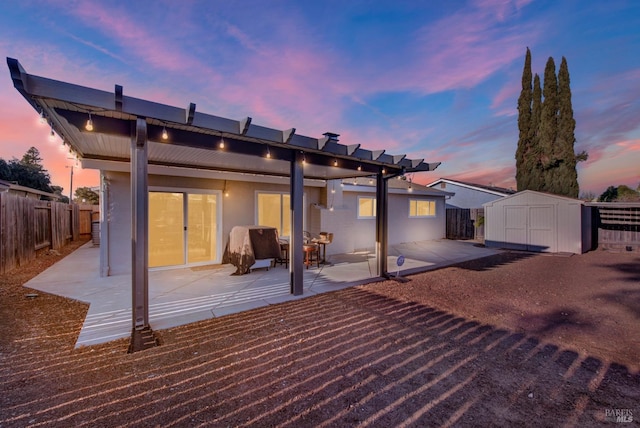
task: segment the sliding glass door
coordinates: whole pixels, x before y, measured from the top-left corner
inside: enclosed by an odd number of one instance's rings
[[[177,192],[158,192],[154,191],[149,193],[149,267],[160,267],[210,263],[218,261],[218,194]]]

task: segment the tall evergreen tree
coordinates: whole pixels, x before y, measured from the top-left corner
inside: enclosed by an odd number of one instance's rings
[[[530,184],[532,172],[528,165],[531,157],[531,128],[533,124],[531,119],[532,111],[532,83],[531,60],[531,54],[529,48],[527,48],[521,84],[522,88],[518,101],[518,119],[519,137],[516,155],[516,182],[518,190],[528,189]]]
[[[558,73],[558,127],[557,138],[555,146],[555,157],[563,161],[557,165],[556,184],[553,188],[554,193],[564,195],[570,197],[577,198],[579,194],[579,187],[577,179],[576,158],[574,147],[575,141],[575,123],[572,106],[569,74],[567,62],[564,56]]]
[[[553,58],[549,56],[545,69],[542,95],[544,98],[542,104],[539,128],[540,134],[540,138],[539,142],[542,153],[541,160],[544,173],[544,184],[541,190],[553,193],[556,180],[556,167],[559,161],[555,156],[555,145],[557,134],[557,114],[558,110],[557,87],[557,80],[555,72],[555,64]]]
[[[544,180],[542,160],[544,155],[542,147],[540,143],[540,122],[542,107],[542,89],[539,75],[536,73],[534,77],[534,83],[532,101],[532,109],[530,130],[530,134],[529,138],[531,147],[529,158],[526,163],[526,167],[530,176],[529,180],[529,184],[526,189],[539,191],[544,190]],[[526,190],[519,188],[517,190]]]
[[[579,193],[576,166],[577,162],[586,160],[588,156],[586,152],[576,154],[574,150],[575,138],[575,121],[573,117],[569,72],[566,58],[563,57],[558,76],[556,77],[554,60],[550,56],[546,64],[542,89],[539,76],[535,74],[532,91],[530,86],[531,74],[531,52],[527,49],[522,79],[522,89],[518,102],[518,124],[520,133],[516,153],[516,179],[519,191],[527,189],[547,192],[577,198]]]

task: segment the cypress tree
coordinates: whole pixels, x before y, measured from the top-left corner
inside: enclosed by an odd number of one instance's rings
[[[558,74],[558,125],[557,138],[555,146],[555,158],[563,161],[557,165],[556,184],[554,188],[554,193],[564,195],[570,197],[577,198],[579,194],[579,187],[577,179],[576,161],[576,157],[574,149],[575,139],[575,121],[573,116],[573,112],[571,99],[570,80],[567,62],[564,56]]]
[[[522,87],[518,102],[518,117],[519,139],[515,157],[516,159],[516,182],[518,191],[528,189],[531,181],[531,175],[533,171],[527,165],[531,156],[531,131],[532,123],[531,119],[532,111],[532,83],[531,60],[531,54],[529,48],[527,48],[521,83]]]
[[[557,89],[557,80],[555,72],[555,64],[553,58],[549,56],[545,69],[542,95],[544,98],[542,104],[539,129],[539,142],[541,153],[541,161],[544,172],[543,177],[544,182],[542,190],[554,193],[554,189],[557,181],[556,171],[559,159],[555,157],[555,146],[557,134],[557,114],[558,110]]]
[[[543,153],[540,141],[540,121],[542,106],[542,92],[540,78],[537,72],[534,77],[534,85],[532,99],[532,109],[530,130],[529,139],[531,147],[530,154],[525,165],[529,172],[528,173],[530,177],[528,189],[538,191],[544,190],[544,185],[542,161]]]

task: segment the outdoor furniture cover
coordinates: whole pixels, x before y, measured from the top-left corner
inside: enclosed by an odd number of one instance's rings
[[[280,258],[281,250],[276,228],[265,226],[236,226],[232,228],[223,256],[222,263],[225,264],[229,263],[233,265],[237,268],[233,275],[240,275],[249,273],[250,267],[254,264],[256,260]]]

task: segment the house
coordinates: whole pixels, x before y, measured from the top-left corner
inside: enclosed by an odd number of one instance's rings
[[[132,342],[139,345],[143,332],[148,331],[148,269],[220,262],[223,246],[233,226],[271,225],[289,239],[289,262],[291,294],[303,294],[303,232],[334,232],[334,241],[327,251],[343,251],[360,247],[374,247],[376,254],[376,276],[387,277],[387,253],[389,244],[406,239],[416,240],[444,236],[444,192],[395,184],[402,175],[433,171],[441,164],[363,148],[360,143],[341,144],[337,134],[328,131],[321,137],[300,136],[294,128],[279,130],[253,124],[251,116],[235,120],[196,111],[196,103],[184,107],[170,106],[125,95],[123,86],[115,85],[113,93],[28,74],[16,59],[6,58],[15,88],[49,124],[81,162],[82,167],[101,170],[101,208],[100,231],[101,275],[131,272],[133,325]],[[348,180],[372,180],[371,185],[347,184]],[[346,219],[354,227],[343,227]]]
[[[517,193],[513,190],[494,186],[489,186],[466,182],[449,179],[441,178],[428,184],[427,187],[435,188],[454,193],[452,197],[447,200],[447,208],[481,208],[483,204]]]

